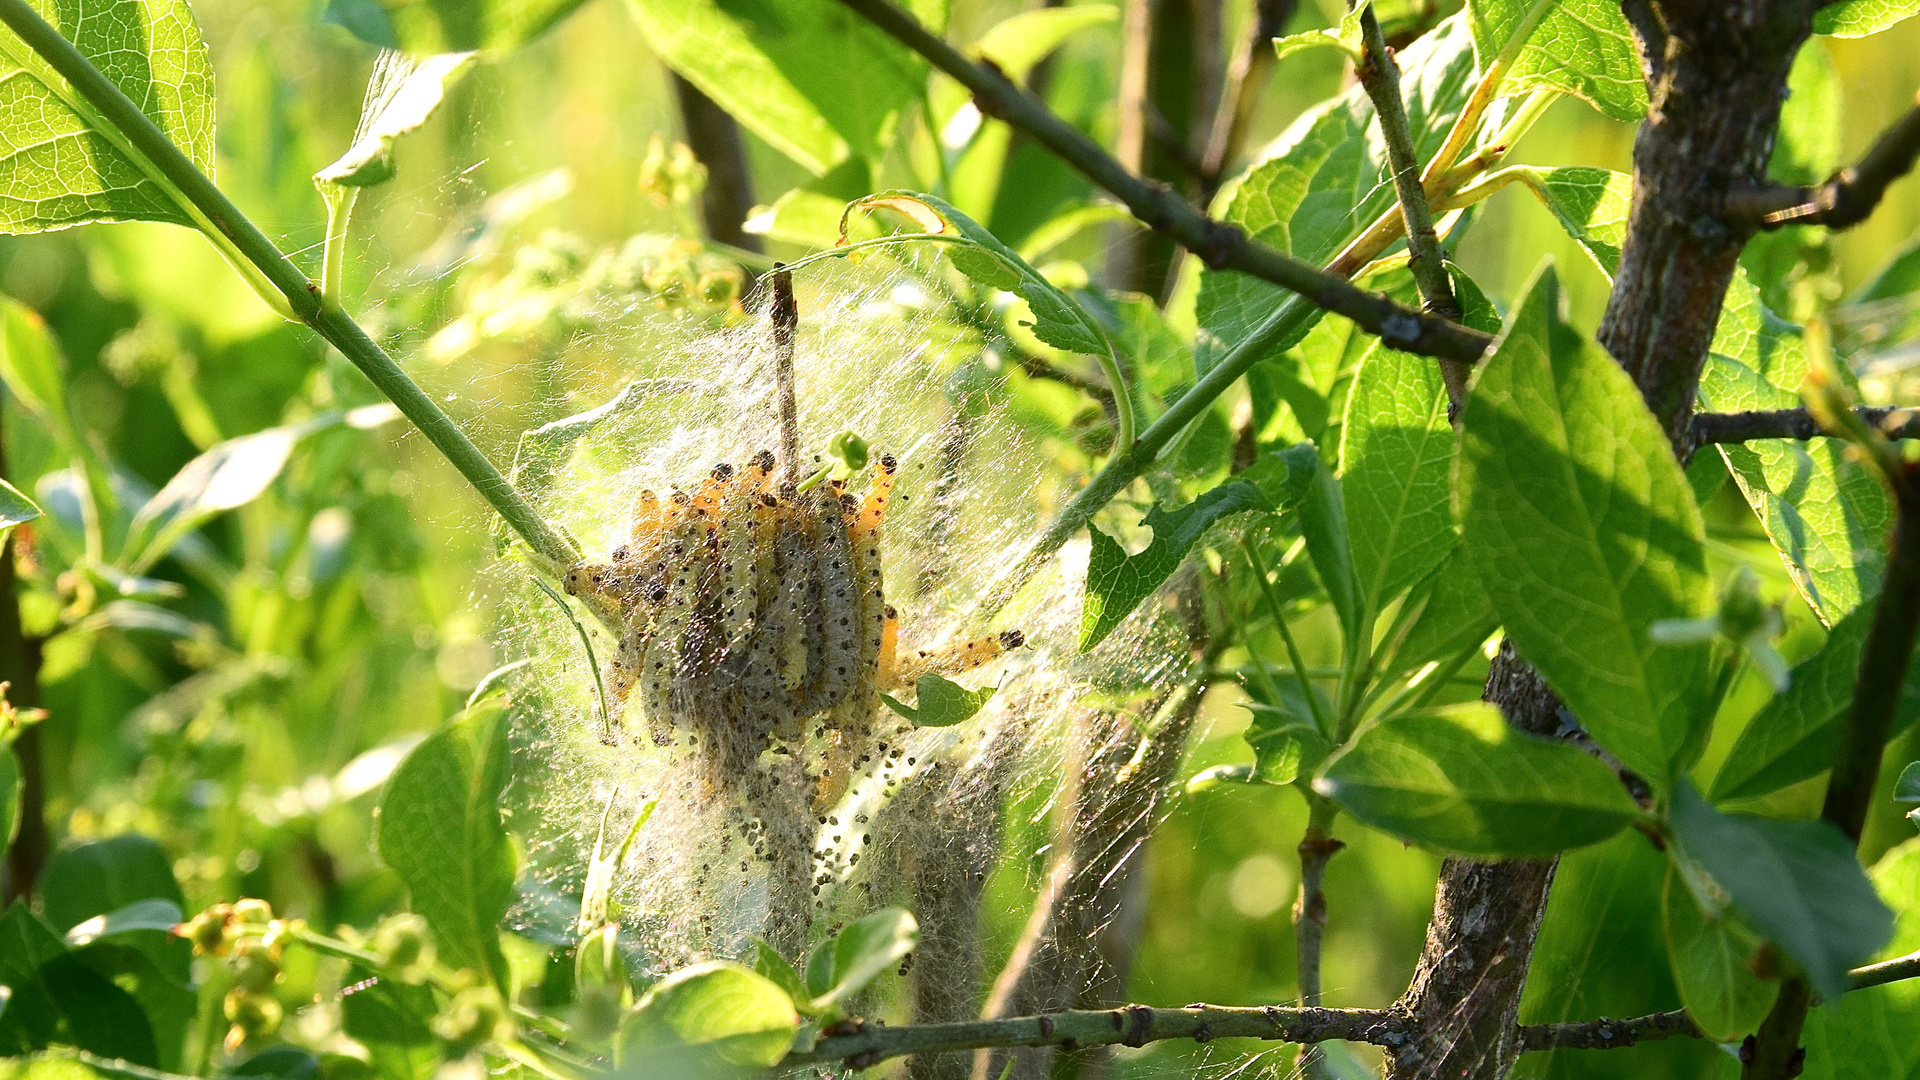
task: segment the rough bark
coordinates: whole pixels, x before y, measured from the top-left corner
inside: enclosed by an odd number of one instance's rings
[[[738,125],[727,112],[675,72],[671,77],[681,113],[684,135],[689,148],[706,169],[707,181],[701,197],[703,220],[709,236],[716,241],[757,253],[763,251],[759,237],[741,230],[755,202],[751,174]]]
[[[1452,856],[1443,864],[1425,946],[1410,985],[1396,1007],[1412,1020],[1413,1039],[1386,1052],[1387,1080],[1444,1077],[1496,1078],[1505,1074],[1522,1050],[1516,1027],[1518,1003],[1556,863],[1552,861],[1482,861]],[[1516,728],[1534,734],[1549,735],[1560,727],[1560,702],[1505,641],[1490,671],[1484,695]]]
[[[1812,0],[1625,0],[1623,7],[1639,38],[1651,101],[1650,113],[1637,134],[1634,155],[1634,196],[1627,239],[1598,340],[1635,380],[1683,462],[1693,450],[1691,420],[1700,374],[1738,258],[1752,227],[1727,221],[1726,195],[1763,181],[1793,56],[1810,32]],[[1420,1039],[1388,1056],[1388,1078],[1503,1076],[1520,1050],[1513,1032],[1519,997],[1553,871],[1551,862],[1473,862],[1451,858],[1443,869],[1426,946],[1402,1006],[1419,1022]],[[1558,703],[1536,674],[1505,645],[1488,679],[1486,696],[1519,728],[1544,734],[1559,727]]]
[[[1628,0],[1622,5],[1639,38],[1652,103],[1635,139],[1634,192],[1628,235],[1598,340],[1635,380],[1684,461],[1692,449],[1688,428],[1701,371],[1740,252],[1752,234],[1752,225],[1728,221],[1727,194],[1764,182],[1792,58],[1811,31],[1812,0]]]

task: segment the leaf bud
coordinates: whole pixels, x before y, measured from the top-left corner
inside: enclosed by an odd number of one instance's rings
[[[448,1057],[456,1057],[484,1042],[508,1040],[513,1036],[513,1028],[508,1016],[508,1010],[499,992],[491,986],[475,986],[459,991],[429,1025],[434,1034],[450,1046]]]
[[[435,947],[424,918],[412,913],[402,913],[387,917],[376,929],[369,943],[369,950],[375,954],[390,976],[409,985],[419,985],[426,981],[436,958]]]

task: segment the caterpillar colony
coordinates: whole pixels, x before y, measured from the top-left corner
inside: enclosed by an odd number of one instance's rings
[[[877,753],[885,766],[890,747],[874,739],[882,692],[913,687],[923,675],[955,675],[980,667],[1025,642],[1018,629],[903,655],[897,644],[897,613],[885,600],[882,533],[899,470],[892,455],[879,455],[862,495],[853,494],[847,481],[800,475],[791,365],[795,317],[787,275],[774,274],[775,373],[785,460],[762,450],[741,466],[719,463],[693,491],[640,491],[632,506],[629,536],[605,558],[578,563],[565,572],[564,587],[619,636],[606,670],[613,738],[646,739],[661,747],[690,741],[707,789],[737,795],[746,814],[739,831],[771,867],[775,916],[784,908],[789,922],[823,881],[809,826],[829,810]]]

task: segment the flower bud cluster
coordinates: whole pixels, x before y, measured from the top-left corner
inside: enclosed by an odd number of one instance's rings
[[[282,978],[285,947],[290,937],[305,925],[302,921],[275,918],[270,905],[262,899],[244,898],[231,904],[214,904],[173,929],[174,934],[191,942],[196,955],[225,957],[231,976],[231,987],[224,1001],[224,1013],[231,1025],[225,1041],[228,1050],[236,1050],[247,1041],[275,1033],[284,1018],[284,1009],[273,990]]]

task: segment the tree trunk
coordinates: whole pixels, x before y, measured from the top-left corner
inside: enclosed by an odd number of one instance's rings
[[[1692,451],[1688,428],[1703,364],[1749,227],[1727,222],[1723,213],[1727,192],[1764,181],[1792,59],[1810,32],[1813,0],[1624,0],[1623,8],[1639,39],[1652,107],[1634,143],[1634,194],[1627,239],[1598,340],[1634,379],[1683,463]],[[1421,1040],[1388,1056],[1389,1080],[1446,1076],[1492,1078],[1504,1075],[1518,1053],[1511,1036],[1521,990],[1552,874],[1551,862],[1476,862],[1448,859],[1438,887],[1434,917],[1415,978],[1400,1006],[1420,1022]],[[1486,696],[1521,730],[1551,734],[1559,725],[1559,704],[1536,674],[1504,644],[1488,680]]]

